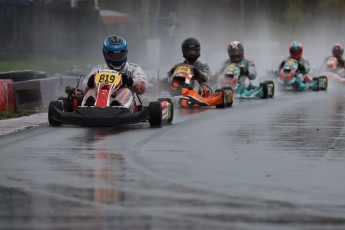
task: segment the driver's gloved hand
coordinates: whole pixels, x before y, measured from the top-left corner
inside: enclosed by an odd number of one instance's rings
[[[95,79],[95,75],[93,75],[95,74],[91,75],[89,79],[88,78],[87,86],[90,88],[94,88],[95,86],[95,81],[94,83]]]
[[[121,73],[122,79],[123,84],[124,84],[129,87],[133,86],[133,84],[134,82],[132,77],[130,77],[125,73]]]
[[[304,71],[305,73],[306,69],[303,63],[302,62],[298,62],[298,69],[302,71],[303,73]]]
[[[196,79],[200,79],[201,77],[200,72],[198,68],[194,67],[193,70],[194,78]]]
[[[240,75],[248,75],[249,73],[248,69],[244,66],[240,66]]]

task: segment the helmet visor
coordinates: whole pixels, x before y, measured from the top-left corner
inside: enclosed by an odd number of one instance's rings
[[[241,60],[242,60],[243,55],[237,54],[232,55],[230,57],[231,61],[237,62]]]
[[[337,48],[339,49],[334,49],[333,52],[333,56],[339,57],[342,56],[343,53],[341,49]]]
[[[292,55],[297,55],[301,54],[301,49],[291,49],[290,52]]]
[[[186,55],[190,56],[194,56],[198,55],[199,51],[199,49],[197,48],[187,48],[185,52]]]
[[[231,55],[231,59],[241,59],[242,55]]]
[[[113,61],[120,61],[126,58],[127,56],[127,51],[115,52],[106,52],[105,50],[104,55],[105,57]]]

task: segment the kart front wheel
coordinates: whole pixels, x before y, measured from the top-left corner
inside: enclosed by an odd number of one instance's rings
[[[319,79],[319,90],[327,90],[328,84],[328,78],[325,76],[320,76]]]
[[[312,87],[313,91],[319,91],[319,78],[317,77],[313,77],[312,82]]]
[[[61,124],[61,123],[53,118],[53,117],[56,112],[55,113],[55,108],[61,111],[62,111],[63,107],[62,109],[62,103],[59,101],[51,101],[49,105],[48,112],[48,118],[49,124],[53,126],[57,126]]]
[[[234,95],[232,87],[223,87],[222,90],[224,91],[226,100],[226,106],[231,107],[233,104],[233,95]]]
[[[167,101],[170,105],[170,107],[168,107],[168,119],[166,120],[169,124],[172,123],[173,118],[174,114],[174,104],[171,98],[158,98],[159,103],[160,102]],[[163,111],[162,112],[163,114]]]
[[[274,96],[275,90],[275,86],[273,81],[269,80],[270,81],[265,81],[266,85],[267,83],[268,90],[267,94],[268,98],[273,98]]]
[[[268,97],[268,84],[265,82],[261,83],[260,82],[260,86],[262,89],[263,95],[260,97],[263,99],[267,99]]]
[[[158,101],[154,101],[156,102],[150,102],[149,105],[149,116],[150,114],[149,122],[151,126],[161,126],[162,122],[162,112],[161,103]]]

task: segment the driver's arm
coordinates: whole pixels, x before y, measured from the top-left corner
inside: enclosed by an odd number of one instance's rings
[[[256,77],[257,73],[255,64],[251,61],[248,61],[248,73],[249,71],[248,77],[250,80],[254,80]]]
[[[147,76],[141,67],[137,65],[132,63],[127,71],[128,76],[133,78],[133,84],[130,88],[135,92],[140,95],[146,92],[146,84],[148,84],[148,78]]]
[[[211,73],[210,68],[207,63],[200,62],[200,63],[195,67],[198,68],[199,72],[199,79],[203,82],[207,82],[211,80],[212,78],[212,77]]]
[[[338,62],[344,69],[345,65],[345,62],[343,58],[341,57],[339,59],[338,57]]]
[[[83,82],[83,93],[86,94],[86,93],[90,88],[94,88],[94,76],[95,78],[94,70],[92,70],[85,78]]]
[[[301,73],[304,74],[305,74],[309,73],[310,69],[310,64],[308,60],[306,59],[301,58],[301,59],[298,60],[299,68],[301,69]]]

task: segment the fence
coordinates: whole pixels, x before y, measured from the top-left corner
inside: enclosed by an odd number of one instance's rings
[[[0,1],[0,59],[17,59],[39,57],[53,57],[76,58],[95,52],[99,53],[99,48],[105,34],[105,28],[101,21],[98,11],[93,9],[84,9],[52,7],[42,5],[26,4],[8,1]]]

